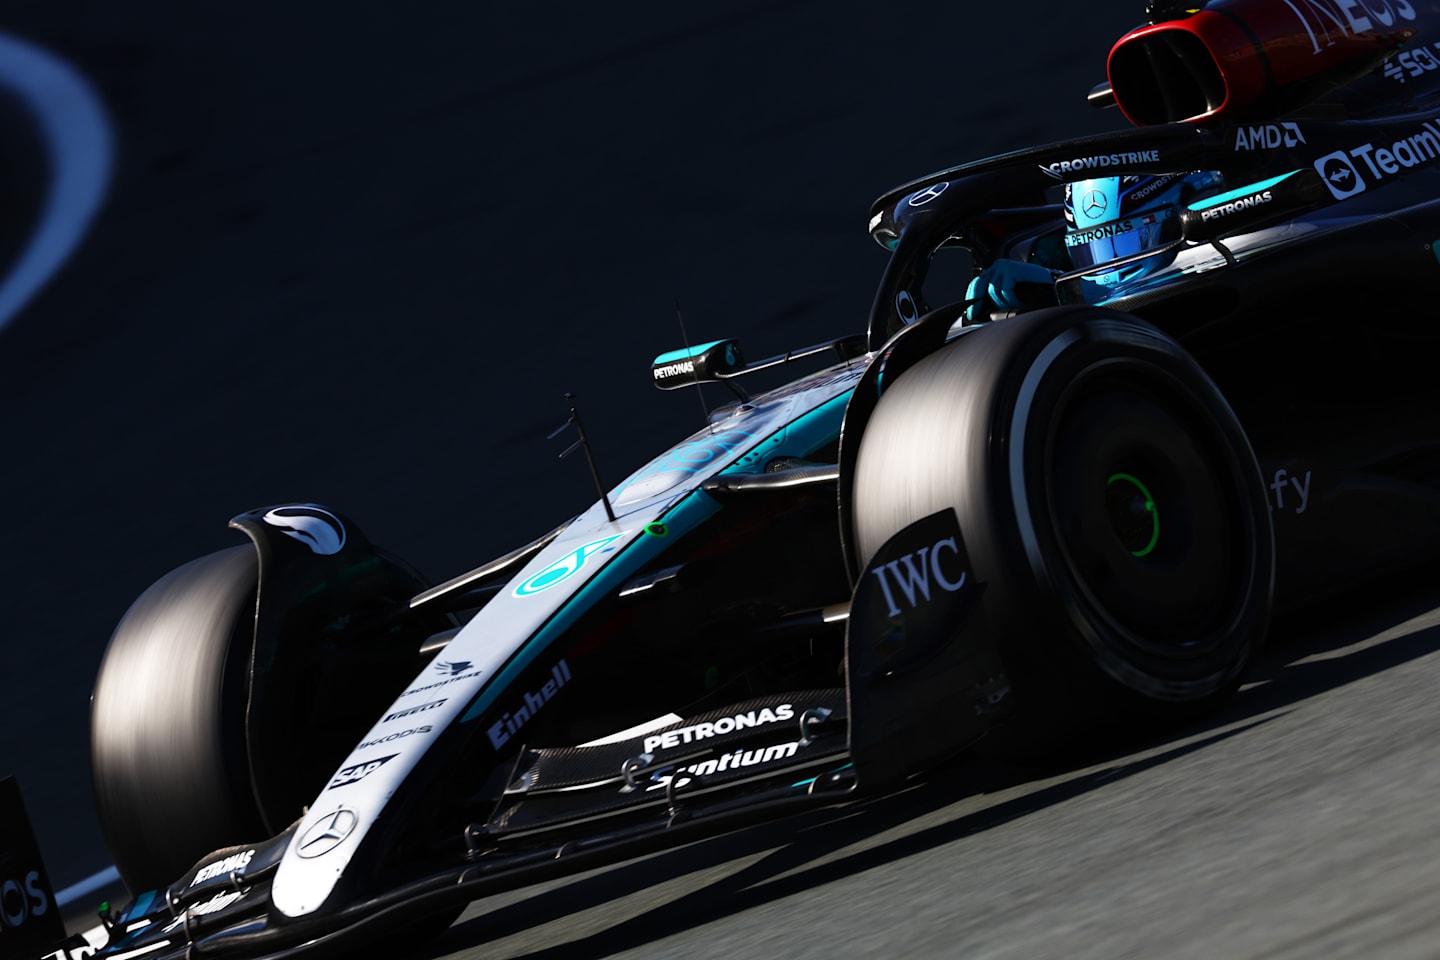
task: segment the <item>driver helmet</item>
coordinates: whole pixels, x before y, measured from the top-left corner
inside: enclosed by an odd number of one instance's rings
[[[1181,237],[1181,214],[1186,204],[1221,184],[1220,173],[1208,172],[1094,178],[1067,184],[1064,205],[1066,223],[1065,244],[1075,269],[1099,268],[1112,261],[1166,245]],[[1098,270],[1085,274],[1089,280],[1108,285],[1144,278],[1167,266],[1175,258],[1175,248],[1132,261],[1108,271]]]

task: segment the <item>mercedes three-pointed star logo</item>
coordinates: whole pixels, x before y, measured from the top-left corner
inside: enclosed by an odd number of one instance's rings
[[[1108,206],[1104,194],[1099,190],[1092,190],[1084,196],[1082,209],[1086,216],[1092,220],[1104,215]]]
[[[344,807],[335,810],[313,824],[302,834],[296,848],[296,854],[302,858],[312,858],[324,855],[332,850],[347,838],[354,829],[358,821],[356,813]]]
[[[933,200],[942,194],[949,186],[949,181],[942,181],[912,195],[908,201],[909,205],[915,207],[921,206]]]

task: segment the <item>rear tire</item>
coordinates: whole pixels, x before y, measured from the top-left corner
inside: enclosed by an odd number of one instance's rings
[[[1065,307],[1029,313],[975,329],[925,358],[887,385],[860,441],[853,484],[854,535],[861,567],[890,536],[919,518],[953,507],[1015,690],[1018,726],[1045,738],[1124,707],[1182,718],[1229,696],[1262,644],[1271,609],[1273,547],[1266,492],[1245,434],[1222,395],[1191,357],[1164,333],[1132,316],[1095,307]]]
[[[119,623],[104,654],[91,704],[92,774],[99,820],[120,876],[133,893],[159,888],[184,873],[201,857],[214,850],[265,834],[249,779],[243,724],[248,656],[254,624],[258,564],[254,548],[248,544],[213,553],[182,566],[156,582],[135,601]]]

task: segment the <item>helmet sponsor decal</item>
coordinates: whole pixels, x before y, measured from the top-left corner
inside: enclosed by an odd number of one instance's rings
[[[1087,244],[1100,239],[1112,238],[1135,229],[1136,223],[1128,219],[1105,224],[1097,227],[1066,232],[1064,240],[1067,247],[1072,247]]]
[[[1091,189],[1084,192],[1077,206],[1080,212],[1084,213],[1086,217],[1092,220],[1099,220],[1107,211],[1109,205],[1104,191],[1097,189]]]
[[[1161,190],[1187,178],[1188,174],[1167,174],[1155,178],[1145,185],[1128,193],[1124,199],[1131,203],[1136,203]]]
[[[1178,212],[1172,207],[1162,207],[1122,220],[1085,229],[1067,231],[1064,237],[1064,241],[1067,247],[1082,246],[1096,241],[1121,236],[1142,227],[1163,223],[1175,217]]]

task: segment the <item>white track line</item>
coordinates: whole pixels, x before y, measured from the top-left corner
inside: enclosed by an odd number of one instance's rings
[[[55,893],[55,900],[58,907],[64,907],[78,899],[110,885],[121,882],[116,866],[112,866]]]
[[[20,100],[37,123],[48,154],[50,184],[37,227],[27,246],[0,285],[0,330],[26,305],[64,263],[88,229],[104,198],[112,165],[113,137],[104,107],[87,82],[72,67],[38,47],[0,33],[0,87]]]

